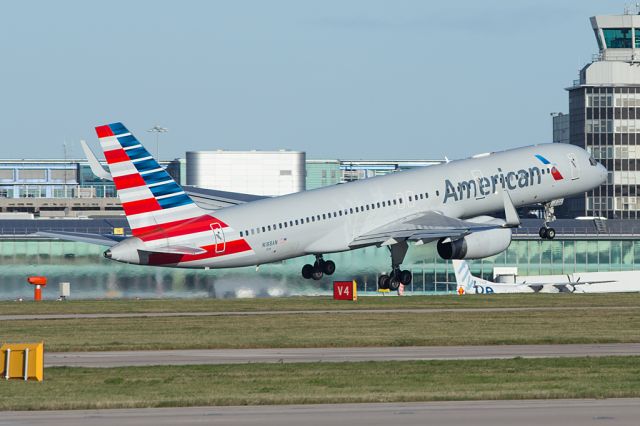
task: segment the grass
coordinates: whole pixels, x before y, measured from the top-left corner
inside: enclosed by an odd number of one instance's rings
[[[50,301],[17,303],[12,301],[0,302],[0,314],[58,314],[81,313],[128,313],[173,312],[268,311],[297,310],[393,309],[400,308],[473,308],[502,307],[636,307],[640,306],[640,292],[629,294],[513,294],[482,296],[469,296],[461,297],[456,295],[442,296],[380,297],[362,297],[356,302],[337,302],[328,297],[304,297],[224,300],[216,299],[165,299],[143,300],[73,300],[64,302]]]
[[[13,342],[44,341],[47,351],[144,350],[202,348],[343,347],[499,344],[595,343],[640,342],[640,308],[611,309],[593,310],[537,310],[484,312],[464,311],[405,313],[384,312],[380,313],[335,313],[235,316],[110,318],[61,320],[22,320],[4,321],[0,323],[0,341]]]
[[[253,364],[241,365],[136,367],[101,369],[75,368],[46,368],[43,383],[14,381],[0,383],[0,410],[86,409],[184,406],[335,403],[360,402],[389,402],[457,400],[639,397],[640,393],[640,357],[606,357],[602,358],[571,358],[451,361],[422,361],[383,363],[369,362],[333,364]]]

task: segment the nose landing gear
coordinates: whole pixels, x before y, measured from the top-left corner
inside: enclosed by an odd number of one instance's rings
[[[305,264],[302,269],[302,274],[303,278],[307,279],[311,279],[318,280],[322,279],[323,275],[331,275],[335,272],[336,266],[334,262],[330,260],[324,260],[322,255],[316,255],[316,260],[313,265],[309,264]]]
[[[562,199],[560,200],[555,200],[543,204],[544,210],[544,218],[543,227],[540,228],[539,233],[540,238],[545,239],[551,240],[555,238],[556,234],[555,228],[549,227],[549,223],[550,223],[556,220],[555,211],[556,206],[562,205],[563,201]]]

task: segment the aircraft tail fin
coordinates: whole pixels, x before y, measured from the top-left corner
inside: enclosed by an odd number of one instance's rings
[[[458,294],[464,294],[473,293],[474,280],[469,267],[466,261],[462,260],[457,260],[453,259],[452,264],[456,279],[457,286],[457,290]]]
[[[134,236],[155,232],[204,215],[205,211],[196,205],[193,201],[123,124],[119,122],[96,127],[96,132],[124,211]]]

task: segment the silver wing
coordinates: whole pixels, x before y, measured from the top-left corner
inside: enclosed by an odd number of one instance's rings
[[[416,241],[420,244],[430,242],[442,238],[458,239],[471,233],[500,228],[509,228],[516,227],[520,224],[517,213],[509,195],[505,190],[503,194],[504,209],[506,220],[481,223],[449,217],[439,212],[435,211],[411,215],[389,223],[359,236],[354,239],[349,245],[353,248],[371,245],[392,245],[402,241]]]

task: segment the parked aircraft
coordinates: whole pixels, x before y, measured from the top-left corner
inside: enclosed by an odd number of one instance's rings
[[[574,293],[640,291],[640,284],[638,280],[640,272],[633,271],[623,272],[601,272],[584,274],[590,277],[586,279],[579,274],[570,274],[564,275],[513,277],[516,281],[512,283],[497,283],[473,276],[466,261],[462,260],[452,260],[452,264],[456,278],[458,294],[489,294],[512,293],[556,293],[565,292]],[[620,285],[619,279],[621,274],[632,280],[630,285]]]
[[[515,207],[541,203],[545,210],[545,222],[539,233],[545,238],[553,238],[556,232],[549,226],[557,200],[592,189],[605,181],[608,171],[580,147],[564,144],[544,144],[479,155],[467,159],[279,197],[262,199],[212,211],[200,207],[171,177],[122,123],[97,126],[96,131],[110,171],[104,175],[112,178],[133,235],[124,239],[113,236],[70,233],[40,233],[49,236],[110,246],[104,253],[105,258],[132,264],[192,268],[225,268],[258,265],[306,255],[314,255],[315,261],[302,267],[302,277],[317,279],[335,273],[336,263],[323,257],[328,254],[371,246],[387,247],[391,257],[391,272],[379,277],[379,288],[397,289],[400,283],[409,284],[412,278],[410,271],[400,269],[410,242],[421,244],[437,241],[438,254],[446,259],[475,259],[494,255],[506,249],[511,241],[511,228],[520,225]],[[486,214],[503,210],[506,219],[497,219]]]

